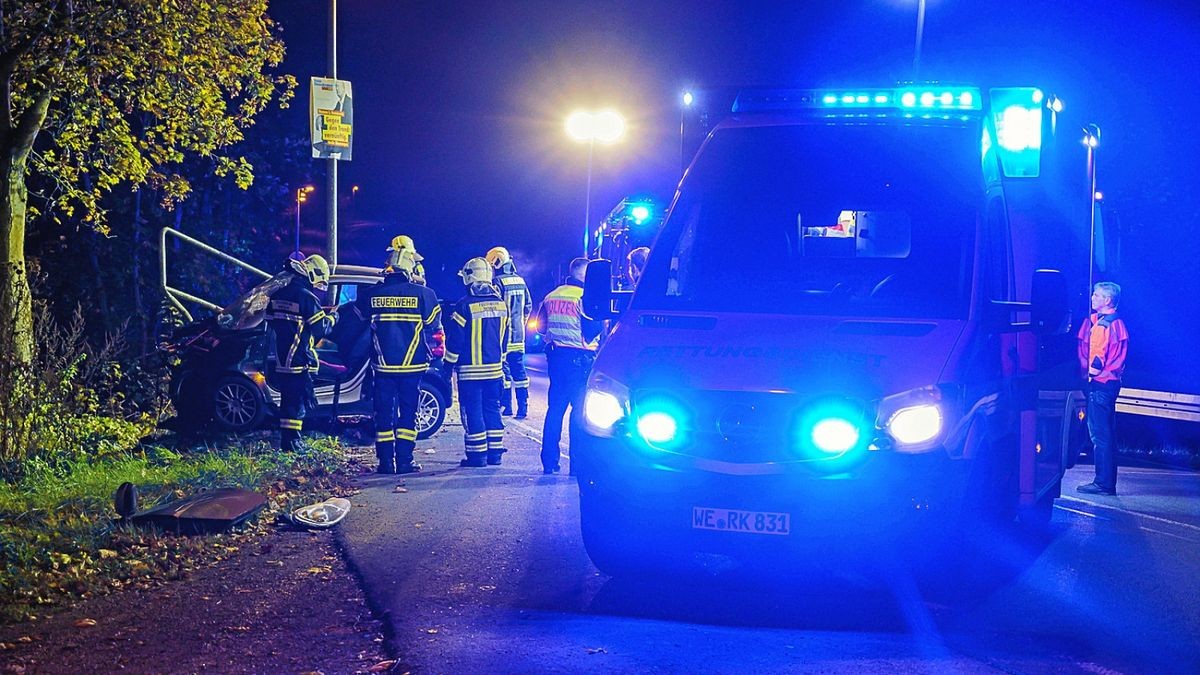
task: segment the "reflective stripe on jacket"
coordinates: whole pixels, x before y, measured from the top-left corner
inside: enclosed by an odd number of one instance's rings
[[[307,280],[296,275],[290,282],[271,297],[264,317],[275,337],[275,371],[282,373],[298,374],[317,370],[318,360],[315,348],[315,340],[325,336],[334,325],[334,318],[321,307],[317,298],[311,290]]]
[[[494,281],[509,309],[510,314],[508,352],[524,352],[525,346],[526,322],[533,308],[532,301],[527,285],[523,278],[514,273],[501,272],[495,275]]]
[[[496,288],[488,283],[471,284],[468,294],[458,302],[445,324],[446,336],[445,362],[454,366],[460,380],[483,380],[503,378],[502,362],[508,346],[510,313]]]
[[[420,373],[427,371],[430,355],[428,341],[432,333],[441,328],[441,308],[433,290],[414,283],[404,272],[385,274],[384,281],[362,291],[355,303],[360,314],[370,319],[373,349],[372,367],[378,373]]]
[[[582,302],[583,288],[581,283],[572,279],[555,289],[544,298],[538,311],[538,329],[546,338],[547,343],[557,347],[590,350],[596,350],[598,342],[599,323],[584,316],[582,312]]]

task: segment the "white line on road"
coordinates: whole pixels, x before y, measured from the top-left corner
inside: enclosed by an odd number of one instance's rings
[[[1195,531],[1200,533],[1200,526],[1193,525],[1152,515],[1129,510],[1123,508],[1106,505],[1096,502],[1064,495],[1058,499],[1075,502],[1089,505],[1097,508],[1109,510],[1157,522],[1171,525]],[[1065,510],[1071,510],[1067,508],[1059,506]]]

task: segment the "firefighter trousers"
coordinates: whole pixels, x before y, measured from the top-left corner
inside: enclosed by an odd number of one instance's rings
[[[517,416],[524,418],[527,414],[529,380],[524,361],[524,351],[511,351],[506,354],[503,365],[504,377],[504,390],[501,397],[501,406],[504,414],[511,414],[513,410],[513,398],[515,393]]]
[[[374,372],[373,398],[376,435],[375,447],[381,470],[398,470],[402,472],[413,465],[413,454],[416,438],[415,422],[419,398],[419,389],[422,373],[405,373],[401,374]]]
[[[298,451],[304,417],[314,398],[312,381],[310,373],[275,373],[273,377],[281,395],[279,422],[280,432],[280,449],[287,451]]]
[[[485,464],[501,464],[501,455],[505,452],[503,436],[504,429],[500,412],[499,399],[503,387],[502,378],[483,380],[464,380],[460,377],[457,381],[457,387],[461,418],[464,426],[466,459],[463,464],[470,466],[481,466]]]

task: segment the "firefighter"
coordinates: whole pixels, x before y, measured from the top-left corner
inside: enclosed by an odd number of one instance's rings
[[[557,473],[560,469],[559,460],[563,418],[570,406],[577,407],[581,405],[587,378],[594,358],[603,322],[587,318],[582,311],[583,282],[588,262],[587,258],[576,258],[570,262],[568,278],[544,298],[538,310],[538,330],[545,338],[549,381],[548,408],[544,422],[541,455],[544,474]]]
[[[370,317],[373,351],[371,363],[374,381],[373,399],[376,434],[375,448],[379,464],[376,472],[383,474],[406,474],[419,471],[422,467],[414,461],[413,454],[416,438],[415,422],[419,399],[419,384],[430,363],[429,336],[441,328],[441,309],[433,290],[412,281],[417,264],[415,251],[400,247],[390,255],[383,280],[362,292],[355,302],[355,308],[364,318]]]
[[[337,321],[336,309],[327,311],[320,304],[312,289],[327,290],[330,271],[325,259],[318,255],[310,255],[301,260],[290,258],[285,264],[285,269],[293,273],[293,278],[271,297],[265,315],[268,325],[275,337],[275,366],[273,375],[277,388],[281,392],[280,415],[280,447],[284,450],[297,451],[300,447],[300,437],[307,408],[315,407],[312,379],[312,373],[317,370],[319,364],[315,348],[315,340],[325,336]]]
[[[461,416],[465,430],[465,458],[459,464],[465,467],[478,467],[501,464],[504,449],[503,426],[499,404],[502,387],[502,364],[508,345],[510,313],[499,292],[492,284],[492,268],[484,258],[472,258],[466,262],[459,274],[467,288],[467,293],[456,305],[445,325],[447,335],[444,365],[448,372],[457,370],[457,390]]]
[[[393,262],[401,251],[407,250],[411,251],[415,265],[409,274],[409,280],[413,283],[420,285],[425,285],[426,281],[424,268],[421,263],[424,258],[415,250],[415,244],[410,236],[406,235],[398,235],[392,239],[387,250],[388,254],[387,266],[392,266]]]
[[[501,395],[501,411],[504,416],[513,415],[513,399],[515,394],[516,404],[516,419],[526,419],[528,414],[528,398],[529,380],[524,363],[526,322],[533,308],[529,291],[525,280],[517,274],[515,264],[506,248],[497,246],[488,251],[485,257],[493,269],[493,281],[510,311],[508,346],[504,361],[504,389]]]

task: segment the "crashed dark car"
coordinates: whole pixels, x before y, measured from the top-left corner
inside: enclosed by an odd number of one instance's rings
[[[271,295],[286,284],[292,273],[282,272],[256,285],[216,315],[177,327],[161,346],[171,357],[172,369],[170,397],[179,415],[178,425],[190,429],[213,427],[223,431],[236,432],[277,427],[279,391],[271,385],[275,360],[274,343],[263,315]],[[373,419],[370,326],[349,306],[360,289],[380,281],[378,273],[365,273],[333,274],[328,291],[317,295],[327,307],[335,298],[339,308],[339,320],[330,334],[316,345],[321,366],[313,377],[317,406],[305,420],[357,423]],[[416,423],[417,438],[426,439],[440,429],[452,397],[450,384],[440,371],[445,337],[440,330],[427,336],[433,357],[431,368],[422,379]]]

